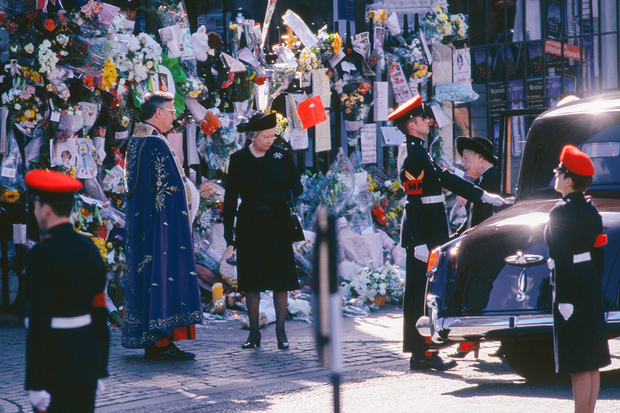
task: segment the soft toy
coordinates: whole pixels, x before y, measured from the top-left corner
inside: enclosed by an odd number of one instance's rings
[[[206,61],[208,57],[207,53],[209,48],[209,38],[206,32],[206,27],[203,25],[198,28],[196,33],[192,34],[191,39],[194,52],[196,60],[202,62]]]

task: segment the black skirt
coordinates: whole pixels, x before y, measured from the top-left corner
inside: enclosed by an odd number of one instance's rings
[[[239,289],[244,292],[281,291],[290,291],[299,289],[292,243],[292,230],[289,207],[285,203],[271,206],[268,210],[258,209],[241,202],[237,216],[236,237],[238,281]]]

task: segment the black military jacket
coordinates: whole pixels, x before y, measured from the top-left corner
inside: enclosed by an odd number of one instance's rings
[[[410,248],[426,243],[429,251],[447,241],[449,234],[448,226],[443,202],[435,202],[430,197],[437,197],[442,195],[442,187],[447,189],[471,201],[479,199],[482,195],[482,189],[460,178],[449,171],[439,167],[434,163],[423,144],[423,140],[407,134],[407,154],[400,172],[400,179],[407,195],[407,202],[401,228],[401,247]]]
[[[71,224],[67,223],[50,228],[48,235],[28,253],[25,273],[26,308],[28,319],[28,328],[26,348],[26,390],[48,390],[56,386],[72,384],[106,377],[109,341],[109,332],[107,326],[107,310],[103,307],[93,307],[94,298],[104,292],[106,280],[106,268],[96,245],[89,239],[77,233]],[[91,324],[77,328],[52,329],[52,318],[58,317],[67,318],[85,315],[90,314],[92,318]]]

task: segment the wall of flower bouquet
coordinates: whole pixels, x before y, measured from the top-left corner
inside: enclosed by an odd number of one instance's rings
[[[277,143],[295,151],[301,167],[308,151],[332,151],[327,171],[303,171],[304,190],[298,206],[308,238],[295,246],[299,277],[308,293],[312,275],[312,233],[314,213],[322,205],[338,216],[341,269],[346,296],[372,301],[376,295],[386,295],[394,302],[401,301],[404,275],[404,252],[398,245],[404,194],[392,164],[383,164],[383,146],[393,148],[401,142],[384,122],[389,109],[420,92],[441,111],[445,102],[473,100],[475,94],[460,82],[441,85],[441,99],[431,85],[435,48],[467,37],[466,17],[449,14],[447,4],[428,9],[420,19],[419,31],[402,31],[398,16],[379,2],[366,7],[366,29],[346,37],[325,27],[313,33],[301,18],[290,10],[281,17],[286,33],[279,44],[265,45],[277,0],[268,0],[264,22],[249,20],[240,13],[229,26],[229,44],[203,26],[191,34],[184,2],[166,1],[145,11],[157,21],[157,33],[140,33],[115,6],[94,0],[89,0],[78,8],[56,11],[37,9],[34,2],[8,2],[0,17],[1,77],[0,136],[0,205],[26,205],[25,172],[37,168],[51,168],[83,180],[85,190],[76,197],[72,220],[77,230],[91,236],[108,266],[108,287],[110,310],[123,305],[124,255],[124,150],[135,122],[139,122],[142,95],[158,90],[174,93],[178,122],[168,139],[179,148],[191,179],[197,180],[202,200],[194,225],[195,254],[205,290],[215,281],[223,281],[229,291],[234,291],[234,273],[220,271],[225,245],[222,235],[221,211],[225,185],[222,181],[230,154],[244,146],[245,138],[236,132],[236,125],[257,111],[278,111]],[[451,167],[450,156],[445,156],[437,130],[431,152]]]

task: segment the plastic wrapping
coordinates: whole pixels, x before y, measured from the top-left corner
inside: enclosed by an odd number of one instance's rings
[[[17,141],[12,127],[7,136],[7,153],[1,158],[2,162],[0,165],[0,200],[7,202],[17,202],[25,191],[25,184],[23,174],[23,164],[21,155]]]
[[[402,301],[405,282],[398,268],[388,264],[376,268],[368,267],[362,268],[344,279],[345,296],[354,298],[359,297],[364,300],[372,302],[376,296],[385,295],[397,302]]]
[[[349,146],[355,146],[359,139],[361,127],[367,122],[371,107],[373,102],[372,83],[366,78],[360,76],[350,80],[344,85],[340,94],[340,101],[342,108],[345,126],[349,140]]]
[[[462,83],[458,82],[454,82],[443,85],[436,86],[435,90],[436,96],[436,100],[441,102],[448,101],[468,102],[472,102],[478,99],[479,95],[470,88]]]

